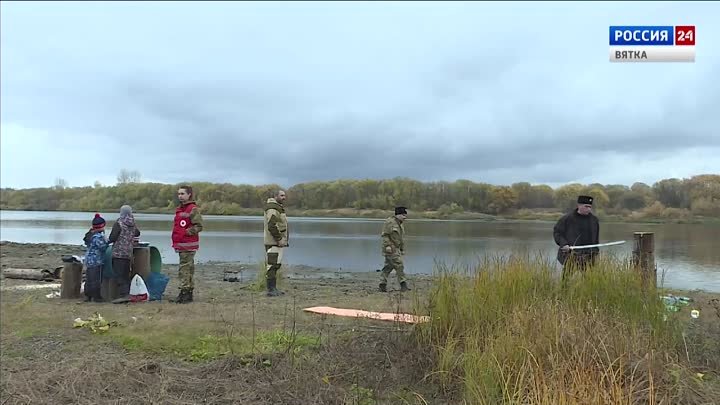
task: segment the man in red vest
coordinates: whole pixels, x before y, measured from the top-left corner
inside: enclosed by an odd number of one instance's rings
[[[174,302],[179,303],[188,303],[193,301],[193,295],[194,285],[193,281],[194,271],[194,259],[196,251],[199,249],[199,234],[203,229],[203,220],[198,207],[195,202],[192,187],[184,185],[179,187],[177,195],[181,205],[176,210],[172,235],[172,246],[179,255],[179,266],[180,292]]]

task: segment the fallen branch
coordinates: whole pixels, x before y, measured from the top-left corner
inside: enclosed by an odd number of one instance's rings
[[[3,274],[6,278],[17,279],[37,280],[44,281],[53,281],[59,279],[62,267],[59,267],[54,270],[40,269],[9,268],[3,269]]]

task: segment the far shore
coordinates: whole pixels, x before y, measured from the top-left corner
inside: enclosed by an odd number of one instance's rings
[[[410,211],[410,219],[417,219],[445,221],[455,221],[502,222],[514,221],[553,222],[560,218],[564,213],[560,211],[524,210],[503,215],[494,215],[482,213],[465,211],[448,213],[439,211]],[[351,208],[331,209],[317,209],[307,210],[288,207],[287,212],[289,217],[340,219],[383,219],[393,214],[389,211],[370,209],[355,209]],[[684,224],[703,224],[707,223],[720,224],[720,218],[706,217],[669,218],[659,217],[647,217],[639,218],[630,216],[607,214],[600,212],[597,216],[603,221],[609,223],[621,222],[626,223]],[[233,212],[205,213],[205,215],[222,216],[262,216],[264,211],[260,208],[242,208]],[[152,208],[143,210],[136,210],[135,213],[148,214],[174,214],[174,210],[167,208]],[[39,212],[84,212],[76,210],[37,210]],[[26,210],[2,208],[3,211],[25,211],[34,212],[35,210]],[[96,210],[100,212],[111,212],[117,210],[105,208]]]

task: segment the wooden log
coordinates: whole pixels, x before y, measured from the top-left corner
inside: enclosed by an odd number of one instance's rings
[[[80,288],[81,290],[81,285],[82,271],[83,267],[82,263],[71,262],[69,263],[64,263],[64,266],[61,277],[61,294],[60,298],[65,299],[76,299],[81,297]]]
[[[43,269],[10,268],[3,269],[3,274],[6,278],[19,279],[35,280],[46,281],[50,281],[54,280],[58,278],[54,272],[49,270]]]
[[[657,285],[657,271],[654,254],[654,233],[650,232],[634,232],[634,245],[632,253],[633,260],[633,264],[637,270],[641,272],[644,284],[651,283],[655,288]]]

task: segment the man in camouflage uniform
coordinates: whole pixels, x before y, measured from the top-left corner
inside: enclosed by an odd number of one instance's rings
[[[405,252],[404,245],[404,228],[403,223],[407,217],[407,209],[404,207],[395,207],[395,215],[386,219],[381,235],[382,239],[382,252],[385,258],[385,264],[381,273],[381,280],[379,287],[381,292],[387,292],[387,278],[394,268],[398,281],[403,292],[410,290],[407,285],[404,269],[403,256]]]
[[[282,190],[278,190],[275,195],[267,200],[265,208],[264,221],[264,245],[266,253],[266,278],[267,296],[272,297],[284,294],[285,293],[277,289],[277,273],[281,266],[284,249],[289,246],[288,239],[289,235],[287,218],[283,204],[286,199],[286,193]]]
[[[176,210],[172,234],[172,246],[179,255],[179,268],[180,292],[177,298],[172,302],[181,303],[189,303],[193,301],[193,296],[194,284],[193,279],[195,267],[194,264],[194,258],[196,253],[199,248],[199,234],[203,229],[203,220],[200,211],[195,202],[192,187],[184,185],[179,187],[177,194],[180,205]]]

